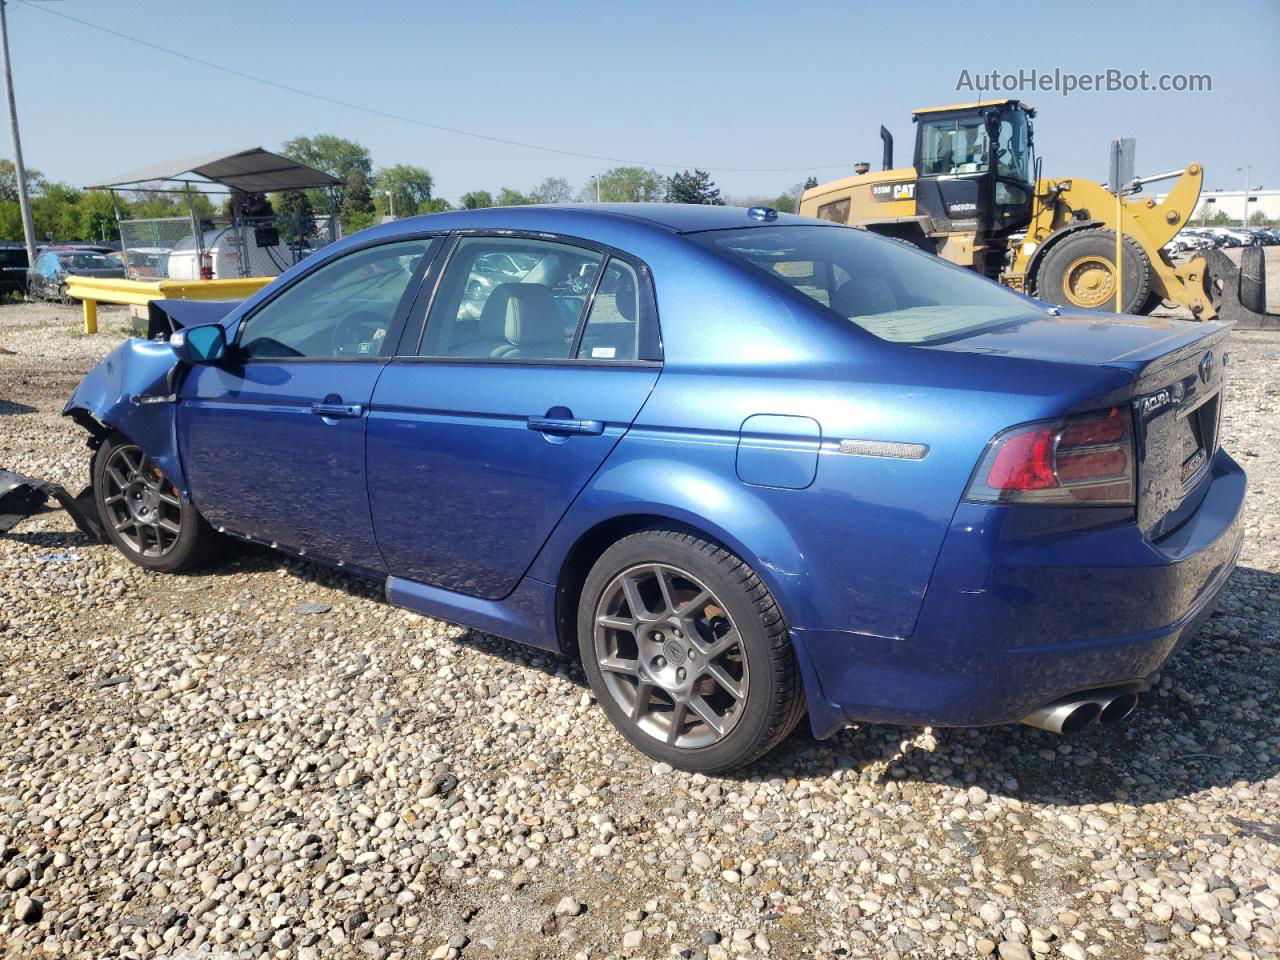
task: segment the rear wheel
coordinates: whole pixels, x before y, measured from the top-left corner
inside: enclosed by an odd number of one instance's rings
[[[94,498],[104,530],[111,541],[127,559],[148,569],[170,573],[192,568],[214,558],[223,540],[200,516],[192,504],[183,502],[175,487],[143,451],[122,434],[114,433],[101,444],[94,458],[92,470]]]
[[[579,648],[592,689],[611,721],[632,744],[650,756],[686,770],[717,772],[745,765],[771,749],[791,731],[804,711],[800,676],[784,620],[767,588],[741,559],[689,531],[673,528],[646,530],[622,539],[600,557],[585,582],[579,608]]]
[[[1115,232],[1103,229],[1085,229],[1068,235],[1053,245],[1046,254],[1037,272],[1035,295],[1040,299],[1065,306],[1114,311],[1117,283],[1115,264]],[[1140,311],[1145,305],[1151,290],[1152,267],[1149,258],[1139,243],[1125,235],[1123,253],[1122,312],[1131,313]]]

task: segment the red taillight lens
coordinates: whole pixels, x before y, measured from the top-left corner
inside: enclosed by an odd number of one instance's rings
[[[1015,427],[997,436],[990,444],[966,492],[966,499],[981,502],[1021,502],[1066,505],[1077,503],[1097,505],[1131,505],[1134,501],[1135,476],[1131,418],[1127,408],[1112,408],[1108,411]]]
[[[1012,436],[999,448],[987,474],[986,483],[991,487],[998,490],[1024,490],[1052,488],[1058,485],[1054,470],[1054,432],[1049,428],[1041,428]]]

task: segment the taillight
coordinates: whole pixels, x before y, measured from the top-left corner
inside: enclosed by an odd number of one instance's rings
[[[1128,408],[1114,407],[1108,410],[1050,421],[1023,424],[1004,431],[991,441],[971,480],[964,499],[992,503],[1034,503],[1060,505],[1130,505],[1134,504],[1135,474],[1131,416]]]

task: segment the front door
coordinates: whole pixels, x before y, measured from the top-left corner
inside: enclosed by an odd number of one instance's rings
[[[391,574],[474,596],[497,600],[514,588],[567,508],[632,423],[657,379],[661,368],[651,286],[644,266],[608,251],[546,240],[471,236],[459,240],[441,279],[421,340],[387,365],[375,390],[367,443],[371,509],[378,541]]]
[[[368,505],[364,453],[366,423],[374,385],[391,352],[425,270],[435,241],[422,238],[367,247],[342,255],[301,277],[241,321],[236,343],[223,363],[193,367],[182,386],[177,417],[181,452],[193,502],[210,522],[241,535],[376,572],[384,568],[373,534]]]

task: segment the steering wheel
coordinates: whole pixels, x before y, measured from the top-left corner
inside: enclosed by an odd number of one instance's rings
[[[331,333],[330,351],[333,356],[343,356],[363,353],[376,354],[377,350],[361,350],[362,346],[381,339],[385,335],[387,324],[386,319],[373,311],[361,310],[348,315],[338,322]]]

